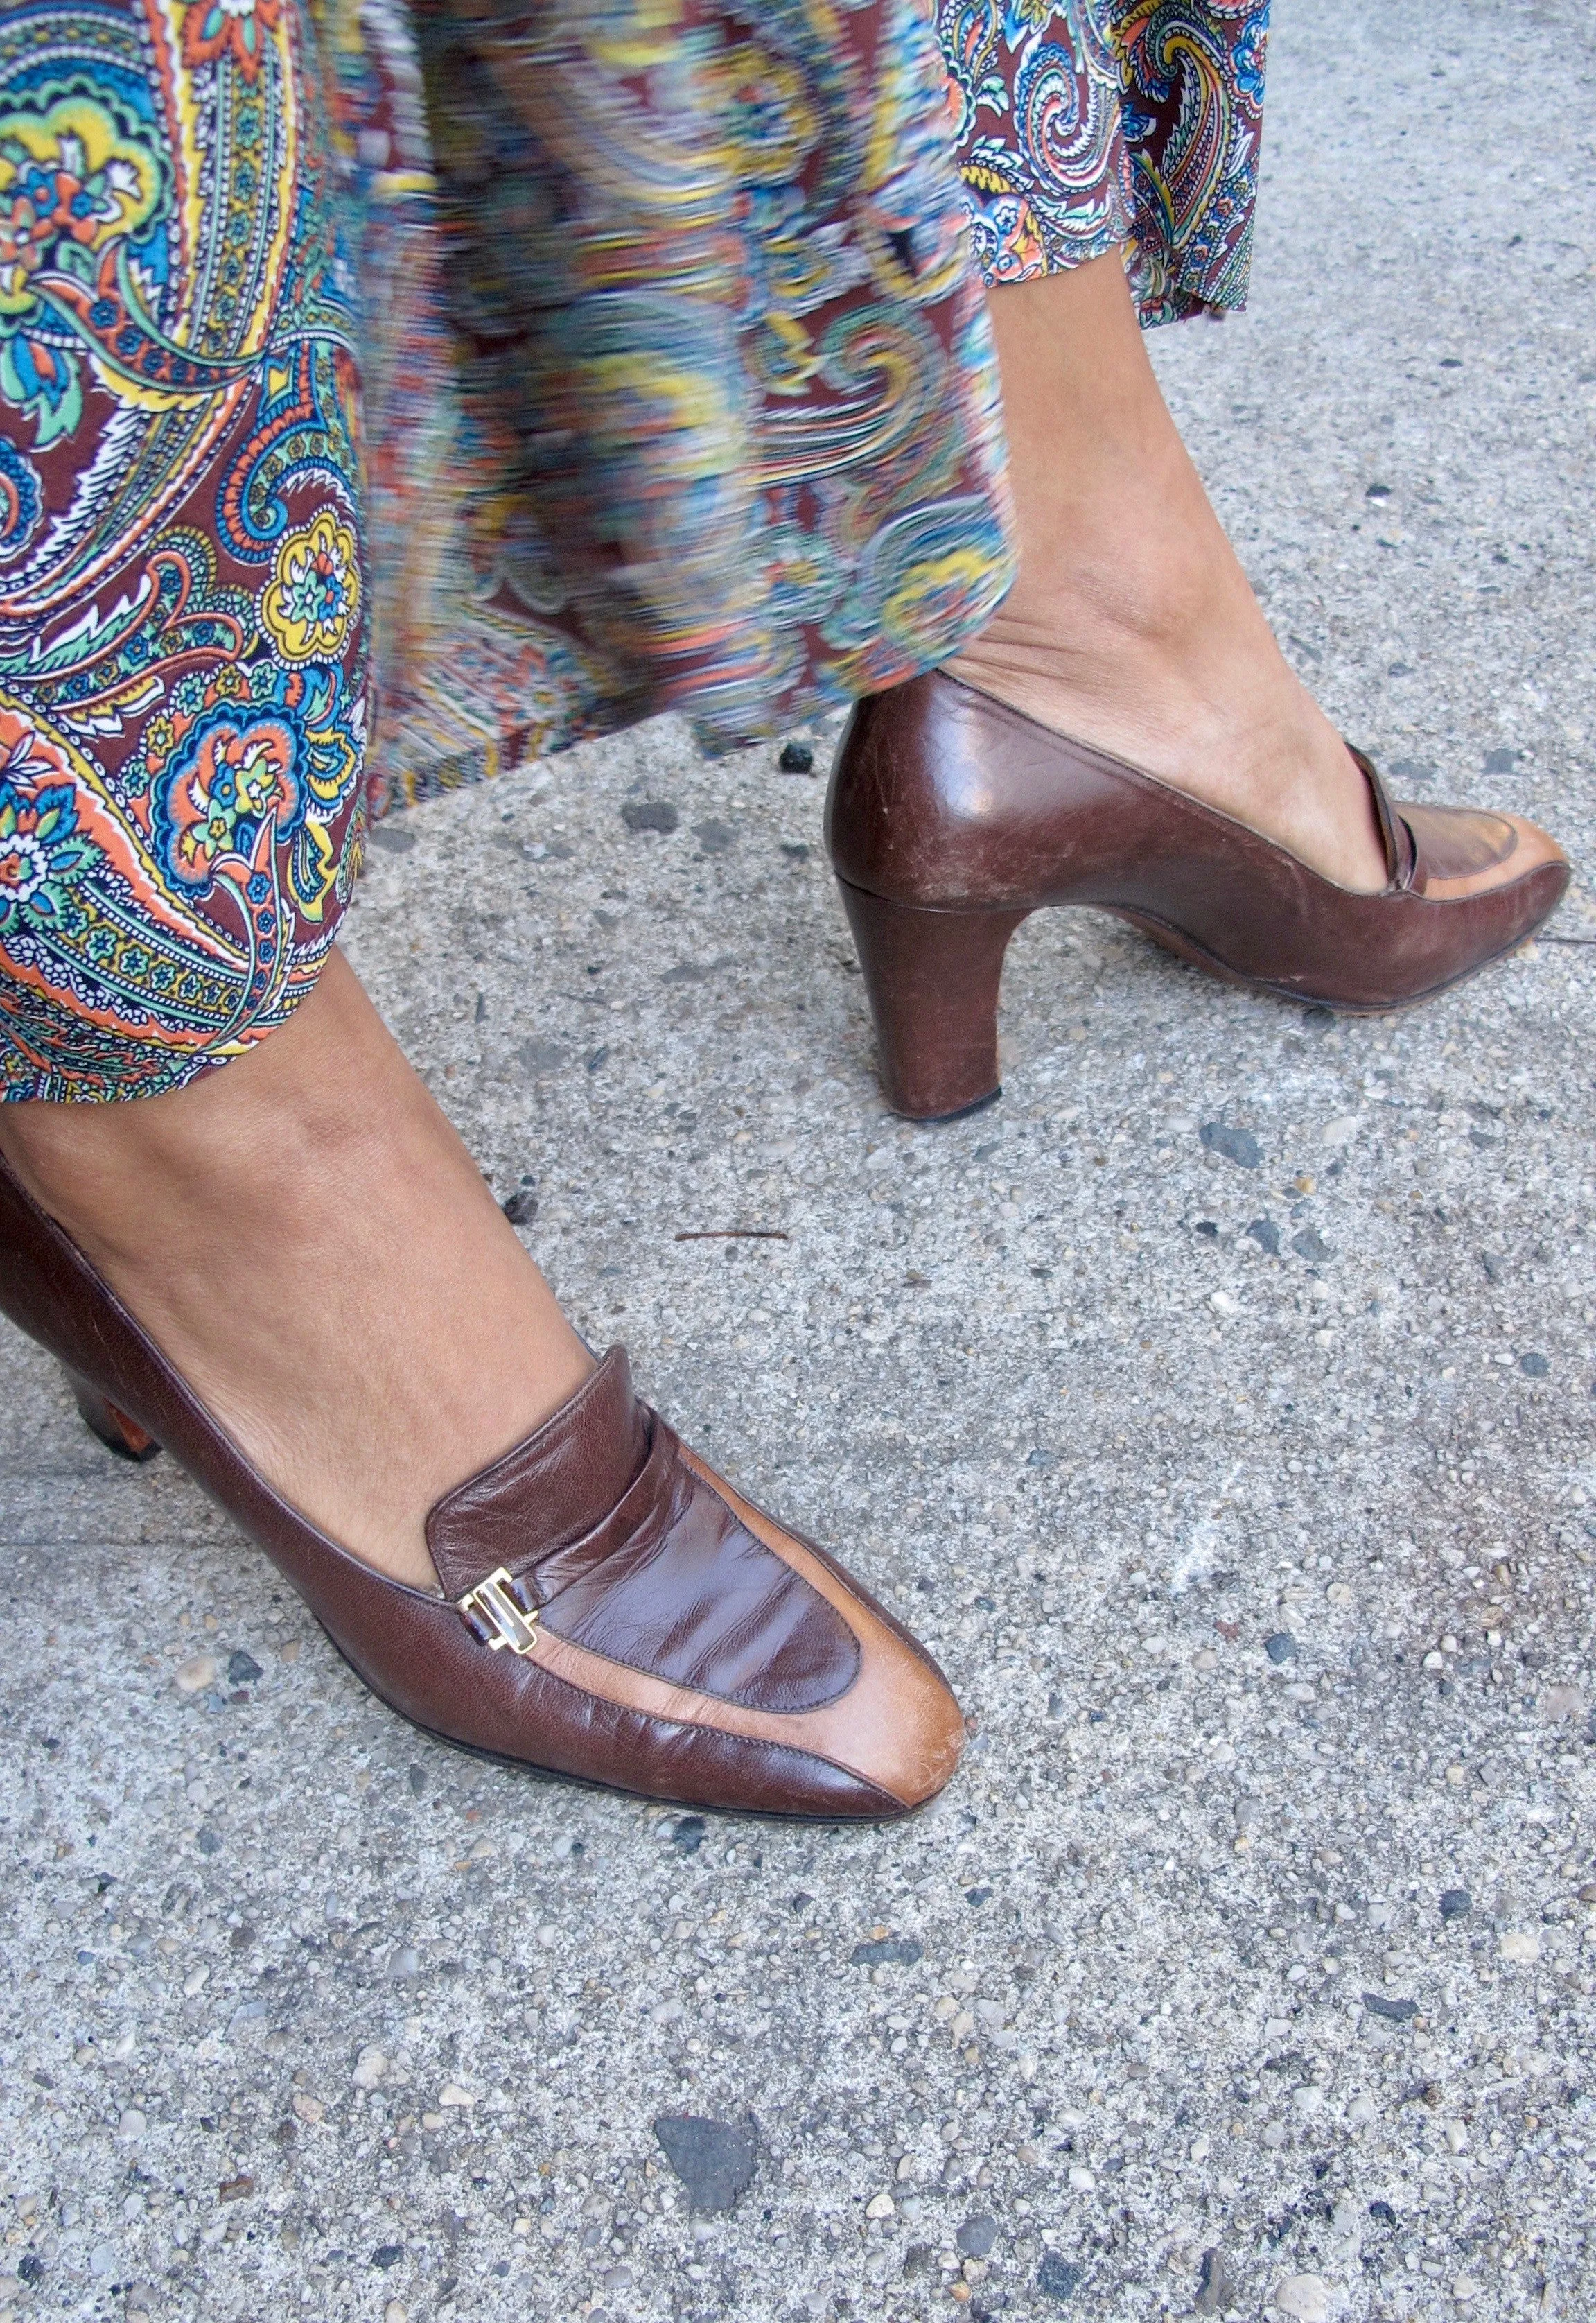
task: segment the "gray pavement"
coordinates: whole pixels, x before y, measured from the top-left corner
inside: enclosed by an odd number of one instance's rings
[[[1334,712],[1420,796],[1471,795],[1542,815],[1572,844],[1582,881],[1549,939],[1425,1014],[1344,1025],[1208,985],[1109,921],[1054,914],[1023,931],[1006,982],[1002,1106],[932,1133],[898,1126],[877,1099],[861,988],[820,847],[821,783],[776,775],[771,750],[705,766],[669,722],[424,811],[378,848],[350,935],[357,963],[502,1193],[536,1198],[527,1236],[591,1337],[628,1340],[648,1392],[730,1474],[845,1555],[941,1656],[978,1730],[965,1769],[931,1813],[885,1832],[701,1820],[480,1768],[416,1736],[363,1694],[289,1592],[170,1466],[121,1470],[82,1434],[47,1363],[0,1333],[0,1525],[10,1580],[4,1687],[0,2323],[49,2317],[787,2323],[923,2318],[1584,2318],[1596,2312],[1596,1851],[1591,1610],[1596,1547],[1591,614],[1595,32],[1585,3],[1290,5],[1280,11],[1255,304],[1247,321],[1165,336],[1160,367],[1273,615]],[[629,832],[630,797],[674,803],[673,834]],[[780,1229],[784,1241],[678,1241],[731,1225]],[[685,2144],[656,2120],[687,2114],[727,2126]]]

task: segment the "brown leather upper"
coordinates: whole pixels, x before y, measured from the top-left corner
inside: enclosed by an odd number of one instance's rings
[[[427,1528],[446,1594],[434,1595],[385,1577],[318,1531],[258,1474],[64,1233],[39,1209],[0,1161],[0,1308],[112,1406],[173,1454],[269,1553],[371,1688],[416,1723],[482,1752],[682,1803],[837,1818],[894,1816],[930,1797],[950,1776],[963,1740],[962,1721],[945,1683],[924,1650],[835,1563],[731,1492],[633,1391],[625,1351],[613,1348],[567,1405],[518,1446],[436,1503]],[[483,1624],[454,1602],[502,1566],[539,1609],[530,1653],[489,1649]]]
[[[444,1592],[457,1597],[500,1565],[519,1571],[527,1555],[529,1514],[545,1556],[584,1539],[621,1499],[642,1468],[650,1449],[646,1411],[634,1394],[626,1352],[618,1346],[597,1366],[581,1389],[534,1434],[437,1501],[427,1519],[425,1537]]]
[[[1522,819],[1479,811],[1393,803],[1374,767],[1359,753],[1386,843],[1390,884],[1374,895],[1346,891],[1240,822],[1105,753],[1072,740],[939,673],[858,703],[839,748],[827,808],[827,839],[839,877],[851,887],[896,904],[959,913],[1091,904],[1132,919],[1169,947],[1225,976],[1292,996],[1350,1010],[1381,1010],[1440,990],[1522,941],[1553,910],[1568,885],[1568,863],[1547,836]]]

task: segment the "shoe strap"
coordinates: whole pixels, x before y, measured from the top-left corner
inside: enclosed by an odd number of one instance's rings
[[[1349,753],[1368,782],[1386,857],[1389,887],[1403,892],[1412,886],[1417,860],[1417,848],[1410,827],[1398,812],[1373,761],[1364,753],[1348,742]]]
[[[440,1499],[427,1516],[425,1536],[445,1593],[458,1599],[501,1568],[523,1568],[586,1537],[608,1516],[638,1474],[649,1453],[648,1410],[635,1396],[626,1349],[612,1346],[575,1395],[523,1442]]]

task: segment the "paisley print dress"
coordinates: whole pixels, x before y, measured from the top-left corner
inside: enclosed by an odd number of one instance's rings
[[[1267,10],[1253,0],[0,0],[0,1097],[100,1100],[154,1094],[240,1053],[280,1024],[314,983],[357,873],[366,822],[393,807],[674,705],[713,749],[769,733],[943,659],[991,614],[1011,575],[1011,524],[984,282],[1019,280],[1124,243],[1147,319],[1238,303],[1245,287]]]

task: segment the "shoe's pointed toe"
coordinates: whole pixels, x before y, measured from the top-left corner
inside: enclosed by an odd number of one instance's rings
[[[411,1704],[410,1714],[483,1749],[679,1802],[768,1813],[889,1819],[923,1804],[949,1779],[963,1741],[963,1721],[946,1681],[920,1647],[836,1562],[739,1495],[632,1395],[624,1352],[616,1348],[550,1429],[564,1438],[550,1451],[536,1437],[436,1510],[428,1529],[436,1562],[467,1617],[462,1632],[477,1658],[466,1689],[450,1686],[451,1703]],[[492,1606],[482,1620],[482,1582],[491,1565],[512,1597],[496,1652]],[[581,1480],[551,1544],[550,1512],[563,1476]],[[603,1446],[630,1446],[636,1470],[621,1481]]]
[[[951,1776],[964,1736],[958,1706],[931,1657],[836,1562],[743,1499],[693,1455],[634,1391],[625,1350],[613,1347],[574,1396],[529,1437],[439,1501],[427,1520],[437,1594],[389,1578],[324,1535],[261,1478],[66,1234],[41,1212],[0,1161],[0,1308],[63,1363],[88,1422],[113,1448],[139,1458],[163,1446],[226,1508],[300,1593],[349,1664],[391,1708],[440,1737],[505,1761],[685,1804],[824,1819],[894,1817],[925,1803]]]

